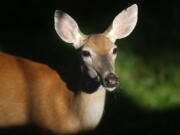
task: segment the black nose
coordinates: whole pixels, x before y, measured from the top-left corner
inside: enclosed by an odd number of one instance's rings
[[[120,82],[119,83],[119,79],[114,73],[110,73],[106,76],[105,81],[105,86],[111,88],[116,87]]]

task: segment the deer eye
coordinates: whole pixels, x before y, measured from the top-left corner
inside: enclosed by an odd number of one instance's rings
[[[81,52],[82,56],[86,57],[90,57],[91,55],[89,51],[84,50],[84,51]]]
[[[117,54],[117,48],[115,48],[114,47],[113,52],[114,55]]]

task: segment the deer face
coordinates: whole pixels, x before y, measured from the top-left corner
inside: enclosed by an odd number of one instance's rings
[[[112,42],[106,36],[102,34],[96,34],[89,36],[84,43],[80,50],[80,56],[83,63],[83,66],[86,66],[87,71],[90,77],[93,78],[97,78],[96,80],[100,82],[107,90],[112,90],[119,84],[119,80],[117,76],[114,71],[114,66],[115,60],[117,53],[117,49],[116,45]]]
[[[100,34],[85,35],[81,33],[75,20],[72,18],[67,14],[61,11],[56,11],[55,14],[55,27],[56,31],[61,38],[62,39],[66,42],[69,43],[73,43],[73,46],[79,51],[81,60],[82,61],[82,65],[86,70],[88,74],[89,77],[93,79],[94,78],[105,88],[110,91],[114,90],[117,86],[119,84],[119,80],[114,70],[114,66],[117,53],[117,48],[115,44],[116,39],[120,39],[125,37],[129,35],[131,33],[135,26],[137,21],[137,5],[132,5],[132,6],[123,11],[117,15],[110,26],[104,33]]]

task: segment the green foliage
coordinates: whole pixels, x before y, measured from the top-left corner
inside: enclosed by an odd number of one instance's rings
[[[172,108],[180,104],[180,70],[180,65],[178,62],[178,57],[172,56],[166,56],[160,53],[158,57],[150,57],[148,60],[144,59],[133,52],[132,47],[128,47],[128,41],[127,43],[125,42],[119,47],[118,56],[116,63],[116,71],[119,75],[121,84],[120,83],[120,88],[117,89],[121,91],[121,93],[131,97],[138,106],[144,107],[151,110],[162,110]],[[123,47],[123,46],[127,46],[127,47]]]

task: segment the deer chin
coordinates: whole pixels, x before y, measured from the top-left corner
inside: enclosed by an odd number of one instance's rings
[[[104,87],[107,91],[111,92],[115,90],[117,88],[115,87],[110,88],[108,87]]]

